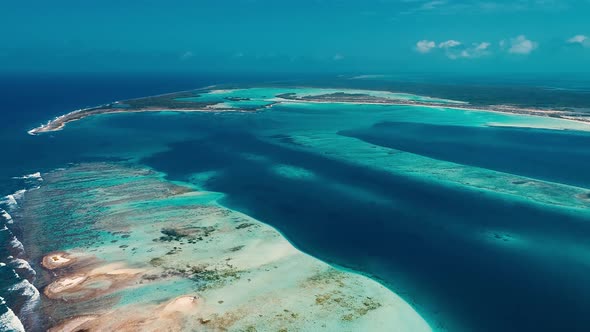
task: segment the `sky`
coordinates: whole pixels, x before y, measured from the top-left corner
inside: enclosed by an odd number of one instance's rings
[[[590,73],[590,0],[481,0],[476,1],[430,0],[308,0],[290,1],[270,0],[162,1],[110,0],[94,1],[64,0],[50,1],[31,0],[27,1],[3,1],[0,5],[0,72],[127,72],[298,72],[321,73],[387,73],[410,72],[479,73],[511,72]]]

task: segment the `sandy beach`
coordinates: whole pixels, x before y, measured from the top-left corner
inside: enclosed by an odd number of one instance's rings
[[[85,301],[108,294],[131,284],[141,276],[147,270],[143,269],[136,269],[127,267],[124,263],[94,263],[98,266],[84,272],[86,268],[78,270],[71,274],[60,277],[45,287],[44,293],[47,298],[65,301]]]
[[[69,254],[65,252],[58,252],[52,253],[44,256],[41,263],[44,268],[51,270],[62,268],[70,265],[76,262],[76,258]]]

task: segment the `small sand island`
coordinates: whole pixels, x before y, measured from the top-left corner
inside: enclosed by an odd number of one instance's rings
[[[172,111],[177,112],[213,112],[260,111],[282,103],[323,103],[346,104],[375,105],[402,105],[498,112],[525,115],[548,117],[590,123],[590,114],[569,109],[552,109],[530,108],[507,105],[474,105],[464,102],[383,91],[342,89],[308,88],[258,88],[236,89],[216,89],[210,88],[193,90],[114,102],[94,107],[76,110],[58,117],[27,132],[32,135],[60,130],[68,123],[97,115],[119,113]]]
[[[49,254],[44,257],[42,261],[42,266],[47,269],[52,270],[65,267],[75,262],[77,260],[69,254],[64,252],[58,252]]]

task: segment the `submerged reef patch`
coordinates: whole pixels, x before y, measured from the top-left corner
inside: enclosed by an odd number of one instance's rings
[[[161,174],[125,164],[107,163],[87,163],[48,173],[45,184],[31,195],[29,211],[45,215],[39,241],[45,247],[54,249],[42,258],[44,268],[53,273],[52,279],[43,290],[44,308],[53,319],[51,331],[155,330],[164,328],[169,331],[210,330],[316,330],[321,328],[346,331],[389,329],[394,328],[400,331],[431,331],[429,325],[406,303],[394,293],[367,277],[339,270],[297,250],[273,228],[245,215],[222,206],[214,199],[215,195],[167,182]],[[61,228],[62,235],[42,233],[54,224],[69,225]]]

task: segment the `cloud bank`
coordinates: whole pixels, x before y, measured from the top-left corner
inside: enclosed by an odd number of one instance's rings
[[[489,49],[492,43],[486,42],[473,43],[469,45],[466,45],[459,41],[452,39],[437,43],[435,41],[427,40],[421,40],[416,43],[416,51],[423,54],[428,53],[436,49],[443,50],[445,55],[450,59],[469,58],[476,58],[491,54],[490,53]]]
[[[416,43],[416,50],[420,53],[427,53],[429,52],[436,47],[436,43],[433,41],[425,40],[421,40]]]
[[[569,44],[576,44],[580,45],[584,47],[590,47],[590,39],[588,36],[579,34],[581,35],[576,35],[570,38],[566,41]]]
[[[438,47],[447,49],[455,47],[461,45],[461,42],[454,40],[447,40],[447,41],[439,43]]]
[[[467,44],[457,40],[451,39],[444,41],[438,43],[432,40],[425,39],[417,42],[415,50],[420,53],[425,54],[439,48],[449,59],[472,58],[478,58],[492,54],[492,43],[486,41]],[[519,35],[508,40],[502,40],[498,43],[499,47],[498,51],[505,52],[516,55],[527,55],[538,48],[538,42],[529,39],[524,35]],[[577,35],[568,39],[566,43],[573,44],[578,44],[586,47],[590,47],[590,38],[584,35]]]
[[[520,35],[511,39],[510,42],[511,46],[508,50],[509,53],[514,54],[525,55],[529,54],[533,51],[538,47],[538,43],[527,39],[525,35]]]

